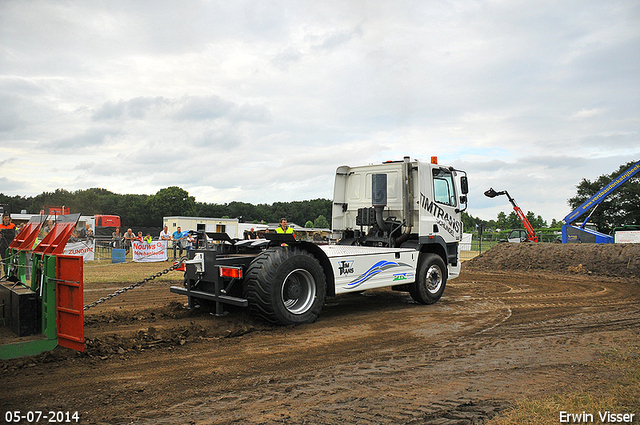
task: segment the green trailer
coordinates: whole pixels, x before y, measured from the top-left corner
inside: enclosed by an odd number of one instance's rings
[[[64,255],[64,247],[75,227],[80,214],[68,216],[59,216],[53,229],[37,244],[37,238],[42,225],[41,221],[37,219],[28,223],[10,245],[8,259],[5,265],[5,277],[0,283],[0,332],[3,336],[0,348],[0,359],[8,359],[34,355],[51,350],[60,345],[84,352],[83,272],[83,258],[78,256]]]

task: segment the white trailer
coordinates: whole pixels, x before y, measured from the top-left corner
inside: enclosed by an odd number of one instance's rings
[[[198,229],[202,229],[207,232],[220,233],[227,233],[231,239],[243,237],[239,231],[239,223],[237,218],[218,218],[200,217],[178,216],[169,216],[167,217],[163,217],[163,226],[167,226],[171,234],[180,227],[182,231],[197,231]]]

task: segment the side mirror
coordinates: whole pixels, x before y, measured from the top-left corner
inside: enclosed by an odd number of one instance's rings
[[[469,190],[468,189],[468,181],[467,176],[461,176],[460,179],[461,190],[462,194],[468,194]]]

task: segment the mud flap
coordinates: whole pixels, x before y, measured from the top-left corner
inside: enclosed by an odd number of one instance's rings
[[[83,284],[83,257],[79,256],[63,255],[56,256],[56,296],[57,326],[58,344],[62,346],[83,352],[85,348],[84,327]]]

